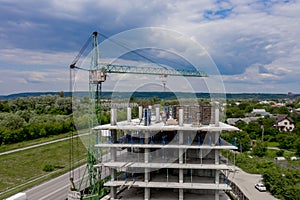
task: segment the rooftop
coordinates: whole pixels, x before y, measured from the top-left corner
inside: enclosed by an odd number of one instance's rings
[[[158,131],[174,131],[178,130],[195,131],[239,131],[239,129],[233,126],[220,122],[219,121],[219,126],[214,125],[216,124],[203,125],[183,124],[183,126],[175,125],[166,125],[165,123],[161,122],[156,123],[156,122],[152,123],[148,126],[146,126],[142,125],[138,119],[134,119],[129,122],[125,121],[119,122],[118,121],[116,125],[107,124],[94,127],[94,130],[131,130]]]

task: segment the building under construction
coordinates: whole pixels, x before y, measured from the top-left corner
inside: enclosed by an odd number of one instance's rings
[[[97,32],[94,32],[74,60],[70,66],[71,88],[75,84],[72,80],[78,70],[88,71],[89,97],[89,135],[87,168],[89,186],[82,191],[81,184],[77,187],[71,176],[71,191],[68,199],[99,199],[99,180],[109,176],[109,180],[103,185],[110,187],[109,199],[126,199],[130,200],[139,199],[194,199],[227,199],[223,191],[231,189],[227,182],[228,163],[221,163],[220,150],[236,149],[236,147],[222,140],[220,136],[222,131],[235,131],[239,129],[220,122],[218,104],[202,105],[195,103],[182,104],[175,106],[157,106],[138,107],[138,118],[132,119],[132,107],[127,107],[127,119],[118,121],[119,109],[112,106],[110,124],[100,125],[96,117],[101,109],[99,103],[101,99],[102,84],[106,79],[108,73],[120,73],[166,76],[199,77],[208,77],[204,72],[197,70],[186,70],[161,67],[147,67],[106,64],[99,63],[99,56]],[[77,66],[77,62],[92,40],[91,65],[89,69]],[[73,98],[73,108],[77,107],[76,98]],[[74,116],[83,114],[79,111],[73,114]]]
[[[236,147],[223,140],[220,136],[222,131],[235,131],[239,129],[230,126],[219,121],[219,110],[217,104],[205,106],[167,106],[162,109],[158,106],[145,108],[139,107],[139,118],[135,119],[131,119],[131,108],[127,109],[127,121],[117,122],[117,108],[111,108],[111,123],[107,125],[101,125],[94,128],[94,130],[101,130],[103,133],[99,143],[95,145],[98,148],[108,148],[110,153],[108,156],[104,156],[101,163],[96,166],[108,171],[110,175],[110,180],[104,184],[110,187],[110,199],[163,199],[161,200],[170,199],[228,199],[224,192],[231,189],[227,182],[227,176],[229,168],[228,163],[222,163],[219,150],[225,150],[236,149]]]

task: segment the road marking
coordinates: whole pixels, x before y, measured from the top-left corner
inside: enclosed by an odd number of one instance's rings
[[[46,199],[59,191],[60,191],[66,188],[67,187],[69,187],[69,185],[67,185],[65,186],[60,188],[56,190],[41,198],[38,198],[41,200]],[[67,194],[66,195],[67,197]]]
[[[48,199],[48,197],[50,197],[54,194],[59,192],[60,191],[64,190],[66,188],[71,186],[68,184],[64,186],[59,188],[59,189],[56,190],[41,198],[39,198],[39,200]],[[75,182],[74,180],[75,184],[79,182],[80,180],[81,182],[82,177],[79,177]],[[85,177],[83,177],[84,179],[87,178],[88,175],[85,175]],[[68,195],[66,192],[66,197]]]

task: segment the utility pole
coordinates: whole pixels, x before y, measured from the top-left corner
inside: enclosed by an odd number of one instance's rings
[[[262,123],[261,127],[262,131],[262,143],[264,139],[264,125]]]

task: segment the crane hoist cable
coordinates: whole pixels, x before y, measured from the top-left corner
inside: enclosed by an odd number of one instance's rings
[[[116,41],[116,40],[109,37],[103,34],[98,32],[98,34],[105,38],[106,39],[121,47],[122,47],[130,52],[137,55],[142,58],[143,58],[151,63],[155,63],[156,65],[161,67],[167,69],[166,67],[162,65],[147,57],[141,54],[136,51],[131,49],[124,44],[123,45],[120,41]]]
[[[137,55],[142,58],[143,58],[151,63],[155,63],[156,65],[161,67],[165,69],[167,69],[166,67],[145,56],[141,54],[136,51],[131,49],[124,44],[123,44],[119,41],[114,40],[107,36],[101,33],[95,31],[87,40],[79,52],[70,65],[70,68],[74,68],[83,69],[76,66],[77,63],[80,58],[85,51],[88,46],[91,42],[93,38],[93,36],[101,35],[104,38],[108,40],[121,47],[122,47],[132,53]]]
[[[93,37],[93,35],[97,35],[99,33],[97,32],[93,32],[92,36],[91,34],[90,36],[85,43],[79,52],[70,65],[70,68],[75,68],[78,61],[82,55],[85,51],[88,46],[91,42]]]

